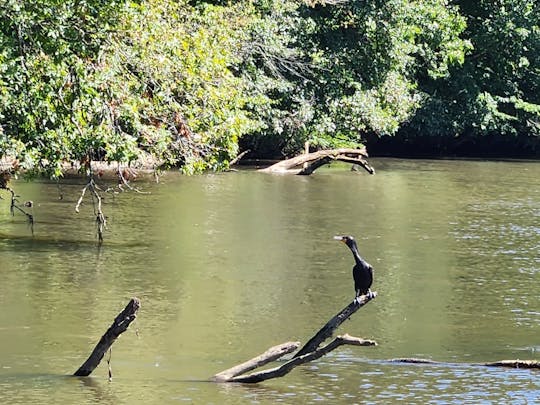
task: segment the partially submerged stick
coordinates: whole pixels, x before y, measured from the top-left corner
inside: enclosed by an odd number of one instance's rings
[[[345,334],[345,335],[336,337],[334,340],[325,346],[312,352],[306,354],[299,357],[295,357],[282,365],[277,367],[248,375],[231,378],[228,382],[247,383],[258,383],[266,380],[283,376],[287,374],[293,369],[298,366],[317,359],[323,356],[342,345],[369,346],[375,346],[376,342],[355,337]]]
[[[299,346],[299,342],[290,342],[270,348],[264,353],[246,362],[221,372],[213,376],[212,380],[216,382],[226,382],[255,383],[274,378],[281,377],[287,374],[294,368],[302,364],[318,359],[341,345],[372,346],[376,345],[375,341],[363,339],[351,336],[347,334],[337,337],[331,342],[320,349],[319,346],[322,342],[332,336],[337,327],[377,295],[374,291],[368,294],[358,297],[324,325],[292,359],[278,367],[246,375],[241,375],[247,372],[268,363],[281,357],[287,353],[293,352]]]
[[[127,330],[132,321],[136,319],[136,313],[140,307],[140,302],[138,298],[132,298],[128,304],[121,313],[117,316],[112,324],[100,340],[89,357],[79,369],[74,374],[74,376],[89,376],[99,364],[106,353],[120,334]]]
[[[481,365],[492,367],[500,367],[515,368],[532,369],[537,368],[535,369],[540,369],[540,361],[534,360],[503,360],[496,362],[484,363]]]
[[[284,355],[293,352],[300,346],[300,342],[288,342],[270,348],[265,352],[260,355],[249,360],[243,363],[221,372],[213,376],[213,380],[217,382],[223,382],[230,381],[235,377],[262,366],[268,363],[276,360],[280,358]]]
[[[472,366],[502,367],[510,368],[535,369],[537,368],[540,369],[540,361],[534,360],[503,360],[494,362],[482,363],[452,363],[435,361],[430,359],[412,358],[395,358],[388,361],[395,363],[421,364],[444,365],[460,365],[460,364]]]

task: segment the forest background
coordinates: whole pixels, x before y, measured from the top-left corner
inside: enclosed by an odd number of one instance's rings
[[[60,178],[68,162],[88,168],[92,160],[121,162],[146,161],[160,167],[179,167],[185,173],[226,169],[239,152],[249,149],[251,158],[280,158],[296,154],[308,140],[312,148],[355,147],[366,143],[371,155],[540,157],[540,3],[535,0],[375,0],[294,1],[290,0],[232,1],[132,0],[0,0],[0,158],[9,158],[16,169]]]

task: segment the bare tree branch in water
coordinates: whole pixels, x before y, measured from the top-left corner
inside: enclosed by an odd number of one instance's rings
[[[376,345],[376,342],[355,337],[354,337],[347,334],[337,337],[327,345],[308,353],[298,357],[294,357],[282,365],[271,369],[247,375],[242,375],[236,376],[224,381],[220,381],[216,377],[223,373],[214,376],[214,380],[218,382],[256,383],[286,375],[293,369],[298,366],[315,360],[325,355],[340,346],[344,345],[367,346],[372,346]]]
[[[75,211],[78,213],[80,212],[80,207],[82,203],[85,196],[87,190],[90,190],[92,196],[92,200],[97,230],[98,242],[101,245],[103,242],[103,233],[106,228],[106,218],[102,210],[102,199],[98,191],[102,191],[96,184],[93,178],[93,175],[90,175],[89,180],[85,187],[81,190],[81,195],[79,198],[75,207]]]
[[[295,350],[299,347],[299,342],[290,342],[270,348],[264,353],[241,364],[214,375],[212,380],[216,382],[256,383],[270,379],[284,376],[297,366],[313,361],[325,355],[340,346],[344,345],[367,346],[373,346],[377,344],[375,341],[363,339],[351,336],[347,334],[337,337],[327,345],[319,347],[322,342],[331,336],[336,328],[343,322],[348,319],[359,309],[377,296],[375,292],[361,296],[348,305],[326,323],[308,342],[302,349],[295,354],[293,358],[280,366],[270,369],[246,375],[243,374],[277,359]]]
[[[14,216],[16,210],[26,216],[29,227],[33,237],[34,233],[34,217],[31,213],[26,211],[23,207],[33,209],[33,201],[25,201],[21,206],[17,198],[21,196],[16,195],[14,190],[9,186],[9,182],[11,179],[12,174],[10,170],[5,170],[0,172],[0,189],[3,189],[9,192],[11,196],[10,213]],[[0,195],[0,199],[2,198]]]
[[[140,306],[140,302],[138,298],[132,298],[124,309],[114,320],[112,324],[100,340],[89,357],[74,374],[76,376],[89,376],[99,364],[103,358],[105,353],[110,350],[113,343],[122,333],[126,331],[129,326],[136,318],[136,314]],[[110,356],[108,362],[109,379],[112,379],[112,371],[110,367]]]

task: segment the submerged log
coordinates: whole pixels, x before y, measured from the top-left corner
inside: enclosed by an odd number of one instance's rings
[[[309,340],[307,344],[288,361],[280,366],[270,369],[245,375],[245,373],[277,359],[288,353],[292,352],[299,347],[299,343],[295,342],[290,342],[270,348],[264,353],[252,359],[217,374],[212,377],[212,381],[219,382],[255,383],[274,378],[281,377],[287,374],[293,369],[298,366],[317,359],[342,345],[369,346],[378,345],[375,341],[363,339],[351,336],[347,334],[337,337],[331,342],[325,346],[319,348],[320,344],[325,340],[330,337],[338,326],[352,315],[360,308],[378,295],[374,292],[357,298],[343,309],[335,316],[331,319]]]
[[[494,362],[482,363],[452,363],[435,361],[430,359],[412,358],[395,358],[388,361],[395,363],[421,364],[442,365],[465,365],[476,366],[499,367],[513,368],[532,369],[540,368],[540,361],[534,360],[503,360]]]
[[[138,298],[132,298],[128,304],[121,313],[117,316],[112,324],[100,340],[87,360],[83,364],[74,374],[74,376],[89,376],[99,364],[106,353],[120,334],[126,331],[130,324],[136,317],[136,313],[140,307],[140,302]]]
[[[341,161],[358,165],[364,168],[368,173],[373,174],[376,172],[366,159],[368,156],[365,148],[360,149],[338,148],[339,149],[323,150],[315,152],[303,154],[296,157],[279,162],[265,169],[259,169],[263,172],[302,175],[310,175],[318,168],[334,161]]]
[[[530,369],[540,369],[540,361],[534,360],[502,360],[497,362],[483,363],[482,365],[490,367],[500,367]]]

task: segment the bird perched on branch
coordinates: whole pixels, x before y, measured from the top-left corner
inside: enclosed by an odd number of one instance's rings
[[[371,265],[360,256],[355,239],[351,236],[334,236],[334,239],[343,242],[348,246],[352,253],[356,263],[353,268],[353,274],[356,297],[355,297],[356,301],[361,295],[372,294],[370,290],[373,280],[373,269]]]

